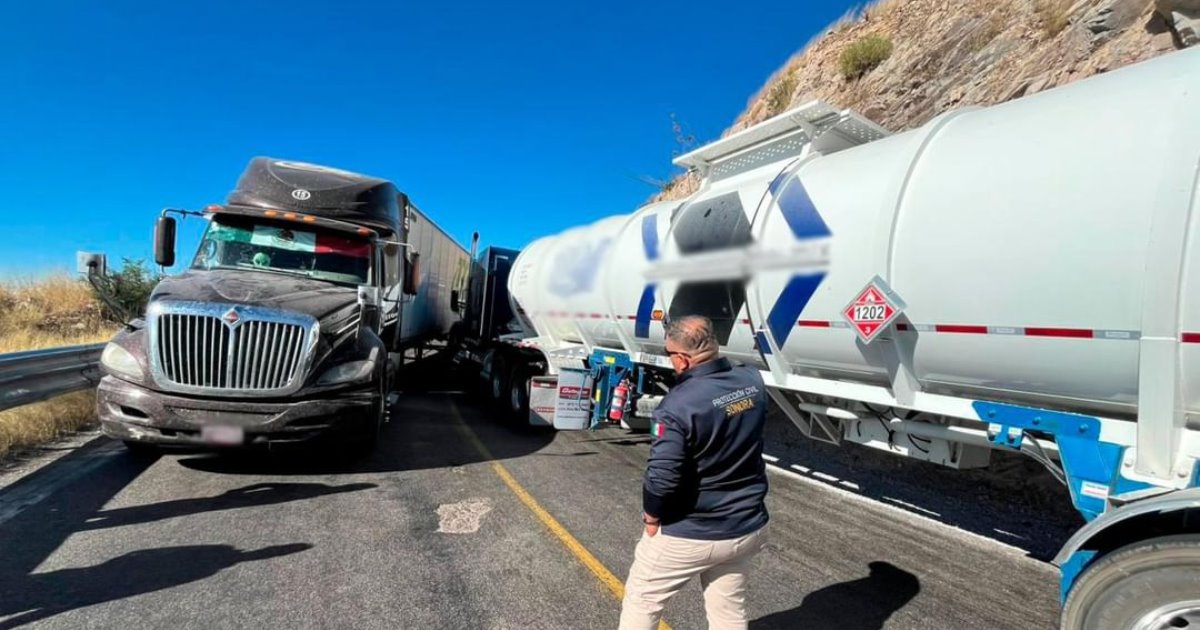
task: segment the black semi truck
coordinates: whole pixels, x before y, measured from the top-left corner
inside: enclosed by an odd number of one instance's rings
[[[444,336],[457,321],[467,276],[468,252],[412,206],[407,196],[386,180],[310,164],[255,157],[223,204],[209,206],[202,212],[164,211],[155,229],[155,262],[167,268],[175,263],[175,213],[203,216],[208,225],[187,271],[164,279],[153,291],[144,318],[130,322],[106,347],[102,360],[105,374],[98,388],[98,414],[105,433],[134,448],[165,444],[227,446],[290,443],[338,433],[369,450],[387,417],[387,403],[405,348]]]

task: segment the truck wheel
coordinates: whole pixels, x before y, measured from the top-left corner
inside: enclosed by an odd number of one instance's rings
[[[363,457],[374,451],[378,445],[383,426],[387,417],[388,380],[386,375],[380,378],[379,387],[379,400],[368,413],[367,417],[363,419],[362,425],[350,439],[350,449],[349,456],[354,457]]]
[[[507,410],[508,420],[515,425],[523,426],[528,423],[529,403],[529,372],[522,366],[518,365],[512,369],[509,379],[509,392]]]
[[[488,382],[488,395],[495,409],[503,409],[508,395],[508,384],[509,368],[507,362],[503,356],[497,353],[492,359]]]
[[[1100,558],[1078,578],[1064,606],[1061,628],[1065,630],[1165,630],[1181,628],[1200,629],[1200,535],[1190,534],[1155,538],[1129,545]]]

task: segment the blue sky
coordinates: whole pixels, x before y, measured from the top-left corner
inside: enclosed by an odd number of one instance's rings
[[[636,177],[669,178],[674,140],[669,115],[673,111],[701,140],[717,138],[769,75],[851,3],[690,0],[686,2],[310,2],[106,2],[19,2],[6,7],[0,40],[0,278],[27,277],[73,268],[75,250],[104,251],[112,263],[125,257],[150,258],[152,223],[161,207],[199,208],[223,200],[250,156],[263,155],[321,163],[390,179],[464,245],[476,229],[485,243],[519,247],[538,236],[638,207],[654,190]],[[182,227],[180,259],[190,259],[198,220]]]

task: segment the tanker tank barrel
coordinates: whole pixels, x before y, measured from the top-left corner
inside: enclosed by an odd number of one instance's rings
[[[1068,487],[1071,504],[1088,523],[1058,554],[1066,612],[1063,627],[1076,630],[1091,604],[1186,590],[1187,580],[1160,578],[1166,589],[1147,589],[1139,576],[1120,578],[1142,556],[1176,548],[1200,502],[1200,253],[1190,245],[1200,239],[1200,183],[1200,46],[990,106],[947,111],[917,128],[893,134],[861,115],[817,101],[797,107],[675,159],[699,184],[679,199],[669,198],[535,241],[518,255],[506,280],[515,310],[550,372],[591,386],[594,424],[604,409],[631,422],[647,416],[675,380],[663,341],[665,321],[684,316],[708,317],[724,356],[758,368],[772,403],[807,437],[837,445],[849,442],[956,469],[988,468],[1002,451],[1029,455]],[[1193,536],[1186,552],[1200,559]]]

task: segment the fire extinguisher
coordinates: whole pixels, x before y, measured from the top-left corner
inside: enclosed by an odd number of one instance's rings
[[[624,416],[626,403],[629,393],[630,386],[627,380],[623,380],[613,389],[612,400],[608,416],[609,420],[613,422],[620,422]]]

